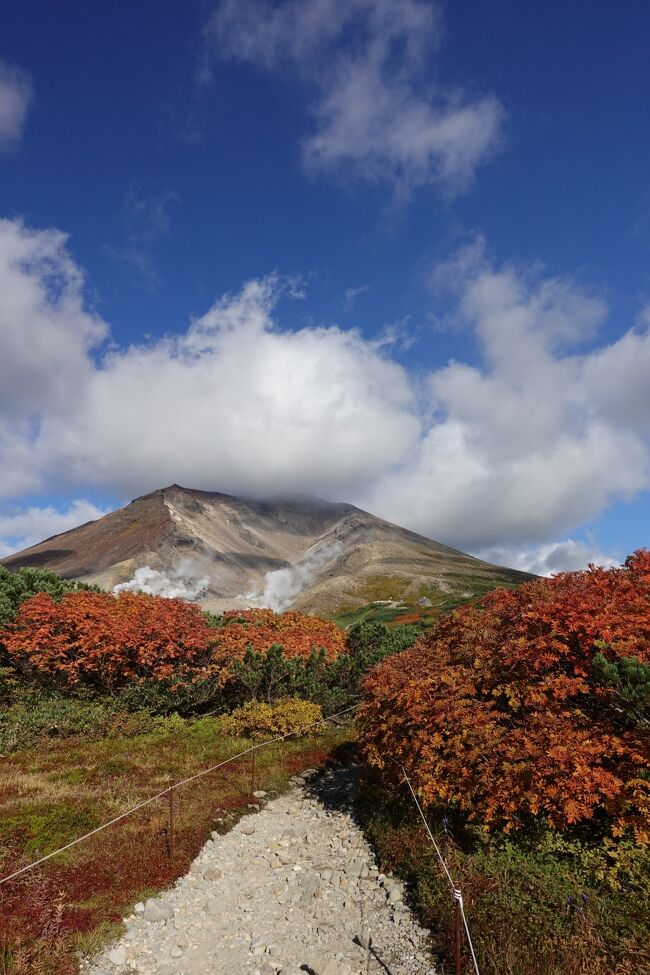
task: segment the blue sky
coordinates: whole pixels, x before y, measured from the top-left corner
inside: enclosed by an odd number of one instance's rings
[[[7,552],[172,481],[235,493],[306,491],[351,501],[454,546],[545,572],[621,557],[650,540],[648,507],[650,408],[650,237],[648,8],[639,1],[615,19],[610,5],[409,0],[296,0],[205,3],[57,4],[24,0],[6,4],[0,46],[0,339],[3,346],[0,405],[0,549]]]

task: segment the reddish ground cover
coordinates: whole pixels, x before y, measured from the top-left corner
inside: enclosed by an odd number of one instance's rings
[[[174,794],[174,844],[170,851],[167,800],[159,800],[32,871],[0,887],[0,972],[4,975],[31,975],[37,971],[53,975],[69,975],[77,971],[76,950],[91,949],[137,900],[167,886],[186,871],[212,829],[227,829],[246,808],[254,788],[277,789],[298,769],[322,763],[341,738],[341,733],[326,732],[323,736],[271,746],[257,753],[254,780],[252,760],[238,760],[224,769],[184,786]],[[238,742],[216,738],[206,718],[194,726],[187,724],[155,738],[107,740],[85,744],[56,743],[37,752],[16,753],[0,765],[0,795],[4,812],[1,830],[0,877],[56,848],[173,782],[234,753]]]

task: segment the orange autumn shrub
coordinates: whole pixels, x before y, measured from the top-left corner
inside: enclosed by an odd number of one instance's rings
[[[453,805],[489,827],[512,829],[542,821],[559,828],[597,817],[617,834],[632,827],[639,842],[648,842],[650,830],[650,740],[647,716],[650,655],[650,553],[641,549],[617,569],[594,568],[535,581],[513,590],[501,589],[440,619],[434,630],[412,648],[380,663],[365,681],[365,701],[359,716],[362,746],[369,761],[399,779],[403,765],[426,803],[440,802]],[[602,671],[635,666],[642,682],[637,688],[602,679]]]
[[[213,631],[214,644],[213,661],[226,679],[234,662],[243,659],[248,648],[263,655],[273,645],[283,646],[285,658],[301,657],[307,659],[313,650],[324,649],[326,660],[330,662],[346,649],[345,633],[334,623],[294,611],[277,614],[271,609],[251,609],[244,611],[233,611],[225,613],[220,626]]]
[[[39,593],[22,603],[14,621],[1,636],[9,658],[18,672],[28,677],[67,687],[88,682],[103,689],[116,690],[133,681],[177,679],[202,675],[209,662],[209,649],[214,635],[197,606],[180,600],[127,592],[114,596],[107,593],[72,592],[64,594],[57,603],[47,593]]]

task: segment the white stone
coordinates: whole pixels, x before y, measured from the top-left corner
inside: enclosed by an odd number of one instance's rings
[[[150,898],[145,902],[143,915],[145,920],[152,922],[166,920],[172,917],[174,913],[173,908],[168,904],[158,899]]]
[[[109,955],[109,959],[112,964],[117,967],[125,965],[127,961],[127,953],[126,948],[122,946],[118,946],[110,951]]]

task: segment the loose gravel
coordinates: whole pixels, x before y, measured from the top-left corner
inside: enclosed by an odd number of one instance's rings
[[[189,870],[170,890],[135,906],[134,914],[125,919],[126,935],[98,956],[81,964],[83,975],[208,975],[375,975],[436,975],[427,947],[427,931],[420,927],[405,903],[401,882],[378,872],[372,852],[355,820],[357,769],[349,768],[318,774],[311,769],[294,778],[292,792],[267,803],[264,792],[255,794],[262,810],[245,817],[225,836],[214,832]]]

